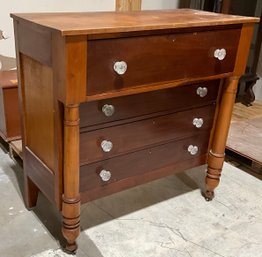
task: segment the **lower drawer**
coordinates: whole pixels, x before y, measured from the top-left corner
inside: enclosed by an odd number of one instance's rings
[[[162,144],[172,140],[175,140],[192,136],[194,134],[201,132],[208,134],[212,126],[215,107],[215,105],[210,105],[202,107],[152,118],[139,121],[106,128],[80,134],[80,164],[82,165],[128,153],[128,152],[140,150],[157,144]],[[196,119],[202,119],[203,123],[201,127],[197,127],[193,121]]]
[[[122,181],[121,189],[125,189],[125,180],[133,179],[132,187],[139,183],[139,176],[144,175],[147,177],[147,181],[160,177],[160,176],[153,178],[153,171],[173,166],[174,172],[179,168],[181,163],[185,163],[184,167],[194,167],[189,163],[196,164],[203,164],[203,157],[207,152],[209,137],[205,132],[182,140],[175,141],[155,147],[150,148],[125,155],[94,163],[89,165],[80,166],[80,192],[84,192],[102,187],[106,189],[107,186],[115,186],[111,184],[117,183]],[[113,189],[113,191],[119,191],[114,189]],[[164,172],[162,176],[165,176]]]

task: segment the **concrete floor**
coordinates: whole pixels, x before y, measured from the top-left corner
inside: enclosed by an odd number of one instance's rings
[[[262,181],[237,168],[225,163],[221,183],[216,192],[216,198],[211,202],[207,202],[201,197],[200,190],[203,186],[205,167],[190,170],[176,176],[172,176],[83,205],[81,212],[81,234],[78,241],[79,248],[76,256],[97,257],[234,257],[262,257]],[[27,211],[24,206],[22,196],[22,170],[20,166],[9,158],[8,154],[0,149],[0,223],[1,227],[0,238],[0,257],[59,257],[70,256],[60,250],[58,240],[61,236],[60,229],[60,215],[41,194],[37,206],[33,211]]]

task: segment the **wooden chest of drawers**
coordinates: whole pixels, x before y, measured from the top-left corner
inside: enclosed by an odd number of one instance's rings
[[[16,140],[21,138],[21,132],[20,117],[18,105],[18,95],[17,74],[17,70],[12,70],[10,71],[0,71],[0,136],[6,141]]]
[[[13,14],[19,70],[19,80],[24,129],[23,142],[25,182],[25,202],[28,207],[35,206],[39,189],[63,212],[63,234],[67,241],[67,250],[73,252],[76,248],[75,241],[79,233],[80,204],[110,194],[200,165],[208,163],[205,197],[210,201],[214,195],[214,189],[218,185],[224,158],[224,151],[238,80],[244,71],[254,24],[259,19],[253,18],[230,16],[182,9],[173,11],[153,11],[121,13]]]

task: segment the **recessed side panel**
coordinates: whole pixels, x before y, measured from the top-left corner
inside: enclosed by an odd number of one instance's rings
[[[25,147],[28,147],[50,170],[54,171],[54,126],[53,81],[53,73],[51,68],[40,63],[27,56],[22,54],[20,57],[23,81],[22,86],[24,117],[25,129],[24,134],[24,139]]]

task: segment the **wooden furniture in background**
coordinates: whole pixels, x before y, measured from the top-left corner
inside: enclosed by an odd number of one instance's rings
[[[240,103],[236,103],[234,106],[232,118],[231,125],[227,142],[227,149],[256,163],[262,168],[262,114],[262,102],[257,101],[249,108]]]
[[[21,132],[20,117],[18,105],[18,95],[17,72],[15,69],[10,71],[0,71],[0,135],[5,141],[9,141],[21,138]]]
[[[262,39],[262,8],[260,3],[259,6],[257,0],[248,1],[242,0],[205,0],[203,6],[203,10],[218,12],[226,14],[241,15],[251,16],[255,16],[255,13],[258,12],[260,16],[260,21],[258,27],[254,36],[253,44],[251,46],[249,61],[246,68],[245,74],[240,78],[239,83],[239,89],[242,84],[244,88],[244,95],[240,89],[237,95],[237,101],[240,101],[247,106],[251,106],[255,100],[255,96],[253,90],[253,88],[259,78],[257,74],[257,69],[260,55]],[[201,6],[198,7],[201,9]],[[256,7],[258,10],[256,11]]]
[[[137,11],[141,10],[142,0],[116,0],[116,11]]]
[[[19,77],[20,100],[23,107],[23,147],[25,186],[25,201],[28,208],[35,206],[39,189],[63,213],[63,234],[67,241],[66,249],[71,252],[76,250],[76,239],[80,232],[80,204],[208,162],[205,198],[210,201],[219,182],[224,159],[224,151],[239,77],[244,73],[254,24],[259,19],[215,14],[192,10],[181,9],[172,11],[117,12],[85,13],[12,14],[14,21]]]
[[[253,88],[259,78],[257,74],[257,70],[259,61],[260,54],[262,41],[262,11],[261,9],[260,21],[258,26],[258,30],[257,30],[255,43],[254,50],[254,56],[252,60],[250,68],[247,69],[247,73],[243,76],[241,77],[240,82],[241,84],[241,82],[245,83],[245,94],[242,101],[246,106],[250,106],[253,104],[251,103],[255,101],[255,96],[253,90]]]

